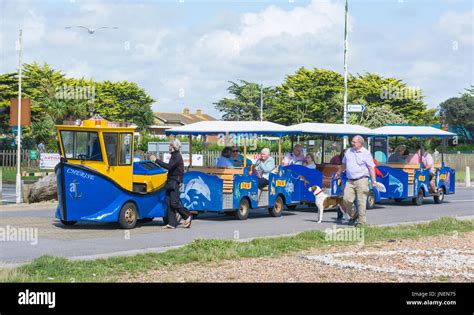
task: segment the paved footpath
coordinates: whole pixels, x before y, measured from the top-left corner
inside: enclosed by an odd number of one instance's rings
[[[13,241],[0,241],[0,266],[12,266],[30,261],[42,255],[52,255],[80,259],[88,259],[118,255],[129,255],[146,252],[161,251],[186,244],[197,238],[246,239],[257,237],[282,235],[317,229],[322,230],[333,227],[336,216],[334,211],[325,212],[322,224],[317,224],[317,215],[314,208],[302,206],[293,211],[285,211],[280,218],[269,217],[266,209],[252,210],[247,221],[240,221],[224,215],[204,214],[194,221],[191,229],[162,230],[162,219],[156,219],[152,222],[138,226],[132,230],[121,230],[114,224],[101,224],[79,223],[71,227],[64,226],[54,218],[56,203],[46,203],[42,204],[18,206],[14,205],[0,206],[0,229],[15,228],[37,228],[38,234],[37,242]],[[385,200],[367,213],[368,224],[394,224],[434,220],[444,216],[463,217],[474,216],[474,188],[459,187],[455,195],[447,195],[444,203],[440,205],[434,203],[432,198],[425,198],[424,206],[413,206],[410,199],[398,205],[390,200]]]

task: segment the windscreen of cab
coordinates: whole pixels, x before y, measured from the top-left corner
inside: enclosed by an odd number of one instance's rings
[[[73,131],[62,130],[60,133],[64,156],[67,159],[87,160],[94,161],[103,161],[102,153],[101,151],[100,144],[97,132],[83,131]]]

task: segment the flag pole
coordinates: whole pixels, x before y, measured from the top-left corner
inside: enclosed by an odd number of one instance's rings
[[[348,38],[347,26],[348,4],[348,0],[345,0],[345,13],[344,34],[344,112],[343,123],[347,125],[347,117],[348,113],[347,109],[347,75],[348,77],[347,70],[347,57],[348,43],[347,36]],[[347,148],[348,144],[348,138],[346,135],[344,138],[344,145],[343,143],[344,148]]]

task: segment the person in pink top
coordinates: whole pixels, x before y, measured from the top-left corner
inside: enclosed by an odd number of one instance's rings
[[[285,155],[282,162],[282,165],[285,166],[293,164],[297,164],[302,165],[305,160],[305,156],[302,151],[302,147],[301,144],[296,144],[294,147],[293,152],[291,152]]]
[[[414,154],[409,158],[407,162],[411,164],[417,164],[422,163],[424,168],[425,169],[430,171],[430,187],[432,191],[432,192],[436,192],[435,177],[435,173],[436,171],[434,167],[434,160],[432,156],[432,155],[425,151],[424,147],[421,145],[417,147],[417,150],[415,154]]]

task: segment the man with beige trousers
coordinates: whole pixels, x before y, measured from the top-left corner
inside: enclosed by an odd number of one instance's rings
[[[362,136],[356,134],[351,141],[352,147],[346,151],[340,167],[336,175],[339,176],[344,171],[346,171],[347,180],[343,194],[343,201],[342,208],[351,218],[348,224],[358,226],[366,224],[366,205],[369,189],[369,183],[368,178],[371,177],[373,186],[376,186],[376,182],[375,165],[371,153],[366,149],[363,146],[365,142]],[[358,214],[354,211],[353,204],[357,196],[357,202]]]

